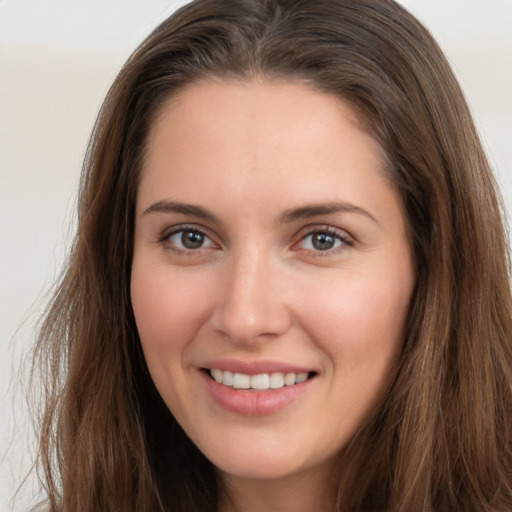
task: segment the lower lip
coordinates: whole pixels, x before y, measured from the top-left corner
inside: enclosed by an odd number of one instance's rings
[[[239,414],[250,416],[267,415],[281,411],[294,402],[309,388],[315,378],[309,378],[304,382],[290,386],[285,386],[278,389],[271,389],[262,391],[248,390],[241,390],[226,386],[215,381],[205,371],[200,371],[204,382],[209,393],[217,405],[228,411]]]

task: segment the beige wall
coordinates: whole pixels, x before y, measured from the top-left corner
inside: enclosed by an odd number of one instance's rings
[[[141,39],[180,2],[149,0],[93,0],[0,0],[0,351],[0,462],[0,510],[9,510],[7,503],[22,464],[30,453],[17,436],[6,458],[1,457],[11,435],[27,422],[22,411],[14,420],[8,388],[13,379],[10,367],[11,356],[16,359],[31,342],[34,314],[28,315],[28,308],[37,312],[44,300],[34,303],[58,273],[69,239],[68,233],[81,162],[96,113],[109,85],[125,59]],[[512,36],[512,0],[403,0],[432,30],[451,60],[466,92],[502,183],[508,207],[512,211]],[[10,342],[16,329],[26,317],[28,321]],[[14,510],[23,510],[22,501]]]

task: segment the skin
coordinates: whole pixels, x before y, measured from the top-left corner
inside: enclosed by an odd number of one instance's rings
[[[397,195],[386,176],[383,151],[363,127],[350,104],[297,83],[256,80],[240,83],[210,80],[187,87],[164,106],[151,128],[137,197],[135,243],[131,286],[132,302],[146,360],[156,386],[168,406],[192,440],[218,468],[226,499],[220,509],[246,511],[320,510],[331,505],[329,478],[340,453],[382,394],[392,372],[402,337],[415,279],[403,212]],[[301,366],[316,372],[301,395],[284,408],[272,414],[246,415],[227,410],[215,403],[205,386],[201,365],[220,358],[248,361],[274,360]],[[163,211],[161,202],[177,202],[206,208],[214,217],[202,217],[191,211]],[[187,249],[182,243],[183,228],[204,233],[200,247]],[[296,210],[335,203],[344,207],[339,211]],[[326,249],[313,244],[313,237],[325,235],[334,244]]]

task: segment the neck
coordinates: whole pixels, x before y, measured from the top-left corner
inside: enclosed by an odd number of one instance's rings
[[[221,492],[218,512],[295,512],[299,510],[303,512],[313,512],[334,510],[335,497],[335,490],[331,482],[326,480],[324,474],[301,474],[284,477],[280,479],[265,480],[235,477],[220,472]]]

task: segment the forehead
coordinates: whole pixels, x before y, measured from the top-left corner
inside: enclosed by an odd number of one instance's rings
[[[349,103],[333,95],[316,91],[301,83],[258,80],[247,82],[231,82],[211,80],[196,83],[185,88],[169,100],[159,111],[149,133],[143,165],[139,195],[156,197],[167,187],[169,191],[178,190],[192,197],[198,194],[214,196],[221,189],[232,197],[249,191],[252,198],[263,190],[266,194],[273,187],[280,198],[296,194],[295,201],[305,201],[317,193],[326,196],[333,192],[333,185],[343,187],[349,195],[354,188],[373,190],[371,186],[377,176],[379,181],[386,180],[386,158],[381,147],[368,131],[357,112]],[[337,198],[321,197],[323,201]]]
[[[244,135],[251,138],[252,147],[257,148],[262,139],[282,143],[303,138],[313,139],[321,132],[335,131],[341,118],[367,137],[366,142],[380,159],[383,168],[387,159],[384,151],[371,132],[369,120],[349,102],[341,97],[316,90],[304,82],[288,81],[272,81],[262,78],[255,78],[248,81],[234,80],[229,81],[211,78],[192,83],[170,97],[157,112],[150,128],[143,161],[147,163],[161,147],[162,141],[168,148],[170,143],[181,148],[184,141],[189,145],[200,143],[202,147],[207,140],[216,138],[225,144],[229,143],[228,135],[240,137]],[[341,137],[335,144],[343,147],[344,142]]]

